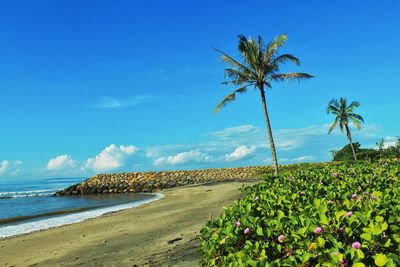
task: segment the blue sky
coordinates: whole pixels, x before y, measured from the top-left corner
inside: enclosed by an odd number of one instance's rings
[[[215,1],[40,1],[10,1],[3,3],[0,14],[0,178],[33,178],[59,176],[88,176],[98,172],[181,169],[270,164],[270,153],[267,142],[261,104],[258,93],[250,91],[216,115],[212,112],[216,104],[232,89],[220,84],[224,79],[223,66],[212,47],[216,47],[233,56],[238,56],[236,35],[256,36],[261,35],[266,41],[281,33],[287,33],[289,39],[282,51],[292,53],[302,60],[301,66],[285,66],[284,71],[299,71],[311,73],[316,78],[304,82],[276,84],[266,95],[280,163],[330,160],[329,150],[339,148],[346,144],[346,137],[338,133],[327,136],[327,126],[333,119],[326,114],[326,105],[331,98],[345,97],[362,102],[358,112],[364,116],[366,123],[363,129],[354,133],[354,139],[364,146],[373,146],[378,139],[385,138],[388,143],[400,134],[400,65],[400,2],[395,0],[381,1]]]

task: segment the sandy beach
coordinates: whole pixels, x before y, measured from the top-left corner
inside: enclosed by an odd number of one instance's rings
[[[241,196],[240,189],[244,182],[231,182],[229,183],[215,183],[183,187],[164,191],[165,198],[143,206],[106,215],[79,223],[68,225],[7,239],[0,241],[0,266],[197,266],[198,259],[195,251],[199,242],[197,237],[200,230],[205,224],[211,213],[215,216],[223,212],[223,207],[229,205]]]

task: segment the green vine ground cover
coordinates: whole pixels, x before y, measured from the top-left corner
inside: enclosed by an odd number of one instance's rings
[[[201,230],[201,244],[199,250],[201,266],[377,266],[400,266],[400,163],[396,161],[373,163],[352,163],[307,165],[293,168],[277,177],[267,174],[259,184],[242,188],[245,197],[237,201],[220,216],[211,221]]]

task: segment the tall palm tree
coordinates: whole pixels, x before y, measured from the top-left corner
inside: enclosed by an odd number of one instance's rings
[[[346,98],[340,98],[340,100],[334,99],[331,100],[328,105],[327,112],[336,115],[335,119],[329,129],[328,133],[330,134],[337,125],[338,125],[341,132],[345,130],[352,149],[353,155],[355,160],[357,160],[356,152],[353,145],[352,138],[349,126],[349,121],[351,121],[357,129],[361,129],[361,124],[365,121],[361,115],[354,113],[354,108],[359,107],[360,103],[356,101],[352,101],[348,106]]]
[[[228,103],[234,101],[237,94],[242,94],[247,92],[248,87],[253,87],[260,92],[262,103],[272,155],[272,159],[276,176],[278,173],[278,164],[275,146],[271,129],[269,116],[267,109],[265,93],[265,89],[272,89],[272,82],[278,82],[294,80],[301,80],[311,78],[313,76],[306,73],[300,73],[296,72],[290,73],[279,73],[280,66],[288,62],[300,65],[300,60],[291,54],[279,54],[279,48],[283,46],[287,39],[287,35],[283,34],[278,36],[265,46],[261,37],[259,35],[257,41],[251,38],[247,38],[242,35],[238,36],[239,40],[238,49],[241,55],[240,60],[236,60],[218,49],[214,49],[222,54],[222,62],[226,63],[229,67],[225,69],[225,74],[228,80],[222,84],[238,86],[233,92],[225,97],[216,107],[215,112],[219,112],[220,109]]]

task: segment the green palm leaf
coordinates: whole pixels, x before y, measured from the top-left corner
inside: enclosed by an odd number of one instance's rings
[[[240,88],[235,90],[235,91],[223,98],[223,100],[219,103],[215,109],[214,113],[218,113],[222,107],[235,100],[236,98],[236,94],[242,94],[247,92],[247,86],[245,86]]]
[[[297,80],[302,80],[312,78],[313,76],[306,73],[286,73],[282,74],[272,74],[270,78],[273,81],[280,81]]]
[[[300,65],[300,63],[299,59],[294,56],[290,54],[283,54],[275,58],[272,62],[274,64],[278,65],[280,64],[284,64],[288,62],[291,62],[297,65]]]

